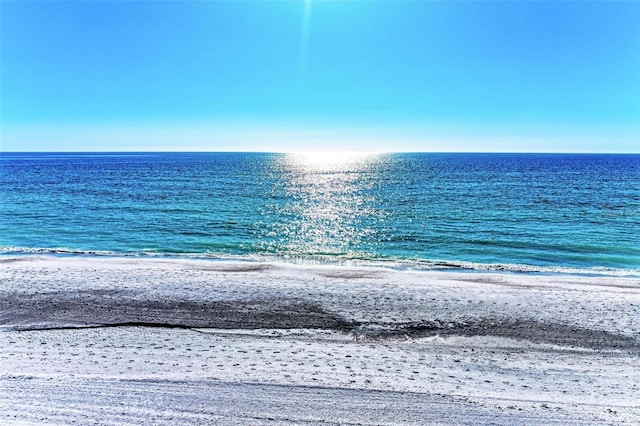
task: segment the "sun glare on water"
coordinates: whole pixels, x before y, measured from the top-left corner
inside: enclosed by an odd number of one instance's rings
[[[369,152],[299,152],[287,154],[281,166],[283,180],[289,200],[282,208],[282,215],[290,219],[281,222],[278,232],[286,241],[284,247],[287,253],[295,253],[314,256],[358,256],[356,247],[369,235],[374,232],[366,223],[367,218],[376,212],[366,204],[371,198],[366,189],[375,177],[371,167],[377,160],[377,154]]]

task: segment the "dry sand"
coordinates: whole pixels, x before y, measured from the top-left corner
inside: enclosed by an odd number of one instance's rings
[[[128,258],[29,257],[0,260],[0,424],[511,424],[640,424],[640,280],[633,278],[393,271],[378,269]]]

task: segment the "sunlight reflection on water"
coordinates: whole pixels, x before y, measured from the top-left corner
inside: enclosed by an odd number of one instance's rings
[[[281,223],[281,231],[287,244],[283,249],[290,253],[321,255],[345,255],[359,257],[354,248],[361,246],[362,242],[376,233],[373,227],[367,225],[368,219],[377,212],[369,206],[374,199],[369,190],[378,178],[374,167],[379,158],[376,154],[353,153],[306,153],[286,155],[283,164],[283,176],[289,200],[282,213],[291,220]]]

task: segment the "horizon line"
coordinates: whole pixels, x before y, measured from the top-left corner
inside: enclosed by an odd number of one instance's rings
[[[289,154],[294,155],[317,154],[366,155],[403,154],[535,154],[560,155],[640,155],[640,151],[633,152],[631,151],[447,151],[443,150],[421,151],[391,151],[365,151],[311,150],[289,151],[273,150],[275,151],[263,150],[49,150],[40,151],[38,150],[2,150],[0,147],[0,155],[5,154],[220,154],[224,153],[233,154]]]

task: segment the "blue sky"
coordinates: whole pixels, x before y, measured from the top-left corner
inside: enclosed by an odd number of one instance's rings
[[[634,1],[234,1],[36,1],[0,0],[0,151],[221,150],[296,151],[300,150],[612,152],[640,152],[640,2]]]

